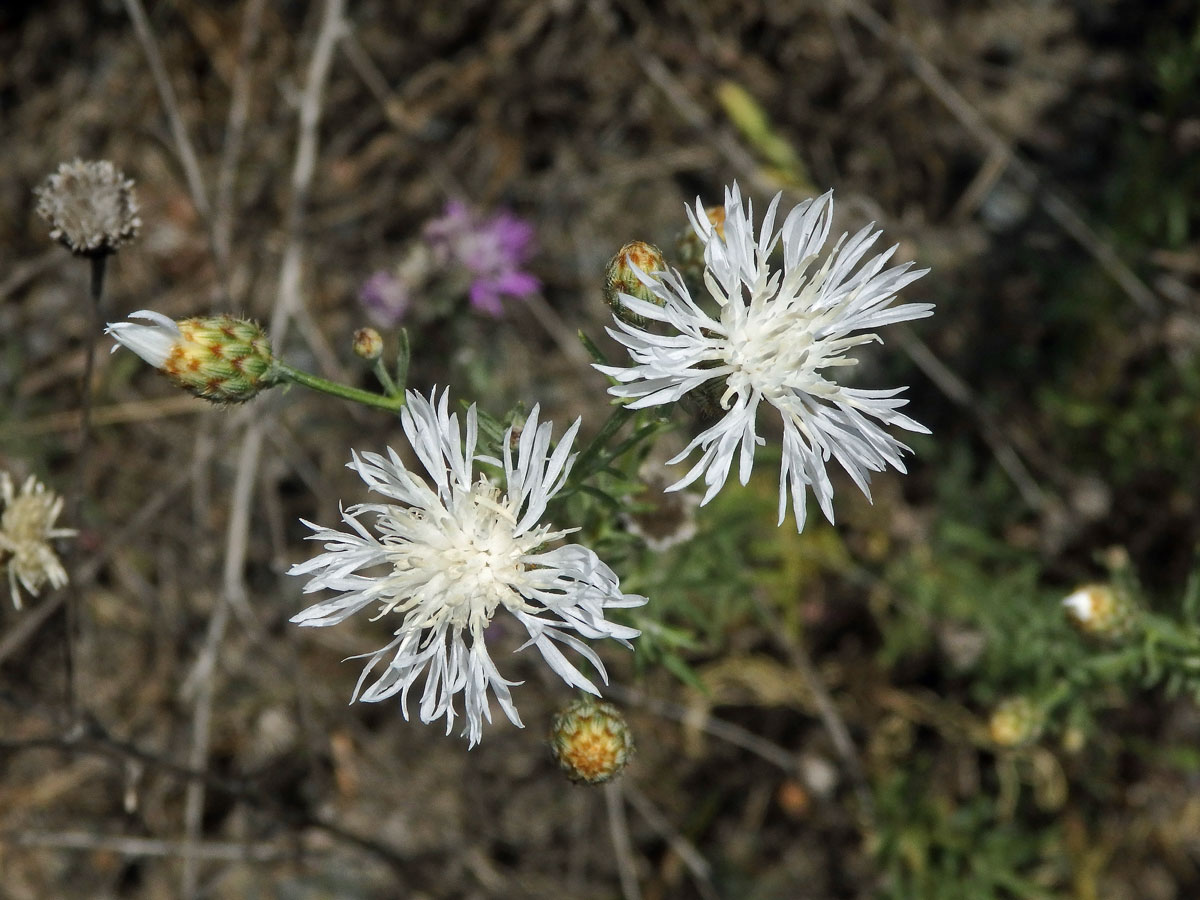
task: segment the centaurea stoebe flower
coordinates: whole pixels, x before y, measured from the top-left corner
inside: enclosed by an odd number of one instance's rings
[[[660,272],[643,280],[662,305],[623,295],[622,300],[629,312],[652,322],[646,329],[617,317],[609,333],[629,350],[634,366],[596,366],[620,383],[608,389],[635,409],[676,402],[698,388],[718,396],[722,417],[695,437],[671,463],[680,462],[699,447],[702,457],[670,490],[682,488],[703,476],[707,489],[702,503],[708,503],[724,484],[736,455],[742,484],[749,480],[756,446],[764,441],[756,432],[757,412],[764,402],[779,412],[784,426],[779,498],[779,523],[786,515],[789,488],[798,529],[804,526],[806,488],[811,487],[825,516],[833,521],[832,486],[825,465],[832,456],[869,498],[869,474],[890,466],[905,472],[900,453],[909,450],[880,426],[893,426],[927,434],[927,429],[897,410],[908,402],[897,397],[903,388],[880,390],[850,388],[833,380],[831,370],[856,365],[851,348],[880,339],[871,329],[932,314],[932,304],[919,303],[890,307],[898,292],[925,273],[906,264],[883,269],[895,248],[861,262],[880,233],[868,226],[824,252],[832,221],[832,193],[802,203],[791,211],[777,232],[774,227],[779,195],[771,203],[756,239],[752,209],[734,185],[726,194],[724,219],[716,224],[698,203],[688,216],[704,248],[704,282],[718,309],[711,315],[696,302],[678,272]],[[770,256],[776,245],[782,245],[782,268],[771,265]]]
[[[315,533],[308,539],[323,542],[325,552],[290,569],[290,574],[312,576],[303,590],[338,592],[295,616],[292,621],[309,626],[332,626],[369,607],[400,619],[393,641],[370,654],[352,699],[378,701],[400,694],[406,719],[408,692],[423,678],[419,714],[423,723],[445,718],[448,734],[456,717],[455,696],[462,693],[467,735],[472,746],[480,741],[484,720],[491,721],[489,690],[512,723],[522,725],[509,689],[516,683],[503,678],[489,653],[484,631],[502,609],[522,626],[551,669],[570,685],[599,696],[598,688],[559,650],[559,643],[577,651],[608,680],[599,656],[580,639],[612,638],[625,645],[640,632],[605,619],[606,609],[640,606],[646,598],[622,593],[616,575],[589,548],[560,541],[575,530],[541,522],[549,500],[564,486],[574,457],[569,453],[580,423],[577,419],[552,451],[550,423],[539,423],[536,405],[516,440],[509,428],[501,460],[476,455],[478,428],[475,406],[467,410],[465,440],[457,416],[448,412],[448,392],[428,400],[411,390],[401,414],[402,427],[428,478],[410,471],[397,454],[355,453],[350,464],[371,489],[391,502],[356,504],[342,513],[348,532],[306,523]],[[475,469],[480,461],[499,471],[495,481]]]

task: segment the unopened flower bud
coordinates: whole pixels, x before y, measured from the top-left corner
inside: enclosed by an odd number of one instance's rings
[[[1068,618],[1077,629],[1088,636],[1110,641],[1117,641],[1127,636],[1132,632],[1138,618],[1138,606],[1127,590],[1104,584],[1090,584],[1080,587],[1062,601]]]
[[[620,298],[620,294],[625,294],[660,307],[664,302],[653,293],[652,286],[655,273],[665,270],[666,265],[661,251],[653,245],[642,241],[626,243],[612,258],[606,268],[604,298],[617,317],[632,324],[642,325],[646,320],[627,308]]]
[[[678,270],[685,283],[693,292],[702,291],[705,267],[705,241],[690,224],[677,235],[675,242],[675,259],[678,265]],[[720,238],[724,239],[725,210],[724,206],[713,206],[703,210],[705,217]]]
[[[572,702],[554,717],[550,740],[553,753],[560,766],[571,780],[580,783],[599,784],[609,781],[619,773],[632,757],[634,747],[631,733],[623,717],[613,705],[606,702],[586,698]]]
[[[994,709],[989,719],[988,728],[990,739],[1000,747],[1018,747],[1032,743],[1040,736],[1044,723],[1044,712],[1025,696],[1014,696],[1001,701]]]
[[[383,352],[383,339],[379,332],[373,328],[367,327],[358,329],[354,334],[353,343],[354,353],[363,359],[372,362],[379,359]]]
[[[35,190],[37,213],[51,226],[50,237],[62,243],[77,255],[92,257],[114,253],[121,245],[135,238],[141,223],[131,181],[109,161],[77,161],[64,163]]]
[[[132,322],[110,323],[106,332],[164,374],[178,386],[198,397],[219,403],[244,402],[279,381],[274,372],[274,359],[267,334],[256,322],[227,315],[196,317],[175,321],[157,312],[143,310],[131,314],[129,318],[146,320],[154,324],[145,325]]]
[[[689,226],[679,233],[676,239],[676,252],[680,269],[689,273],[696,269],[702,272],[704,265],[704,252],[705,244],[694,228]],[[705,215],[720,237],[724,240],[725,206],[712,206],[704,210]]]

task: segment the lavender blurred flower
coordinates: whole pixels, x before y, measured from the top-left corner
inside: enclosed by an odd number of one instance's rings
[[[532,224],[503,210],[487,219],[459,201],[448,201],[442,216],[429,222],[424,231],[425,239],[441,263],[458,265],[467,270],[472,277],[469,293],[472,308],[499,318],[503,313],[501,297],[525,298],[537,292],[541,286],[539,279],[519,267],[532,255],[535,234]]]
[[[360,303],[373,323],[382,328],[389,329],[399,324],[407,312],[411,299],[408,287],[400,278],[390,272],[381,270],[374,273],[359,287],[358,298]]]

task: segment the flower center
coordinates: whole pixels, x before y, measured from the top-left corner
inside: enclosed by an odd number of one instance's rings
[[[387,593],[393,597],[384,611],[412,611],[415,618],[405,626],[430,627],[446,624],[455,627],[484,627],[500,604],[518,608],[525,604],[518,590],[525,568],[521,558],[542,543],[541,529],[522,535],[514,535],[515,522],[496,486],[482,478],[467,491],[457,492],[445,510],[408,510],[394,522],[400,542],[392,543],[393,582]]]
[[[727,322],[726,362],[736,370],[728,377],[728,388],[723,406],[730,394],[756,390],[769,400],[775,400],[809,384],[821,381],[816,373],[825,363],[825,348],[813,335],[813,317],[801,311],[791,309],[782,315],[766,313],[753,316],[743,314],[740,321]]]

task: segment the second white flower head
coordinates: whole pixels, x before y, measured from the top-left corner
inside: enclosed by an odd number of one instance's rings
[[[456,414],[449,414],[447,392],[437,401],[409,391],[401,417],[403,429],[429,480],[411,473],[397,454],[356,453],[350,465],[372,490],[396,502],[356,505],[342,513],[350,533],[306,523],[314,532],[310,539],[324,542],[324,554],[292,567],[290,574],[311,575],[304,592],[331,589],[339,594],[302,611],[292,621],[309,626],[332,626],[370,605],[402,617],[391,643],[370,654],[354,698],[374,702],[400,693],[406,718],[408,692],[423,675],[419,718],[426,722],[445,717],[449,733],[455,717],[454,697],[462,692],[470,744],[480,741],[484,719],[490,721],[489,689],[511,721],[521,725],[509,688],[488,653],[484,631],[501,608],[521,624],[550,667],[570,685],[598,695],[600,691],[559,651],[558,643],[576,650],[606,678],[599,656],[579,638],[613,638],[626,645],[639,631],[605,620],[605,608],[641,606],[646,598],[622,593],[616,576],[591,550],[576,544],[549,546],[573,531],[540,523],[548,502],[565,484],[571,465],[570,449],[580,423],[576,421],[551,452],[551,423],[539,423],[535,405],[515,445],[511,428],[504,442],[503,459],[475,456],[478,428],[475,406],[467,412],[465,443]],[[503,485],[474,473],[475,462],[486,462],[503,472]],[[363,691],[363,684],[380,663],[385,664],[374,683]],[[366,514],[374,514],[374,534],[359,519]]]
[[[828,370],[857,364],[848,351],[860,344],[881,340],[871,329],[932,314],[932,304],[918,303],[890,306],[897,293],[925,273],[908,263],[884,269],[895,247],[859,265],[880,234],[869,225],[852,236],[845,235],[822,257],[832,223],[832,193],[806,201],[792,209],[777,232],[774,227],[780,194],[771,202],[756,239],[751,203],[744,204],[736,184],[726,192],[724,226],[714,226],[699,203],[687,213],[704,246],[705,284],[718,309],[712,316],[699,306],[677,272],[642,273],[661,306],[622,294],[622,302],[633,313],[653,323],[645,329],[617,318],[609,333],[629,350],[634,366],[596,366],[619,382],[609,390],[636,409],[672,402],[718,378],[722,418],[695,437],[671,463],[680,462],[699,447],[702,456],[670,490],[680,489],[704,476],[706,504],[724,485],[736,455],[742,484],[749,480],[756,446],[764,442],[755,429],[758,408],[764,401],[779,412],[784,426],[779,498],[779,523],[786,517],[789,489],[799,531],[804,526],[806,489],[811,487],[825,516],[833,521],[832,486],[825,465],[832,456],[869,498],[870,474],[890,466],[905,472],[901,454],[909,449],[883,429],[885,425],[928,434],[927,429],[897,410],[909,401],[896,396],[904,389],[876,390],[853,389],[833,381]],[[769,260],[777,244],[782,246],[783,268],[772,268]]]

